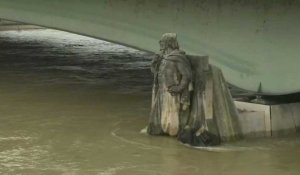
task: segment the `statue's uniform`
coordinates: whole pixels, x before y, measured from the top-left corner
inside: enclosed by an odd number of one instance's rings
[[[151,121],[148,129],[148,133],[157,135],[158,134],[167,134],[172,136],[176,136],[181,128],[185,126],[181,126],[183,122],[181,121],[185,118],[184,114],[188,109],[190,102],[191,81],[192,75],[190,64],[183,51],[175,50],[167,55],[162,59],[158,69],[155,82],[153,90],[154,92],[151,115],[150,119],[154,120]],[[181,89],[181,93],[171,94],[168,90],[171,86],[176,86]],[[184,110],[184,106],[187,107]]]

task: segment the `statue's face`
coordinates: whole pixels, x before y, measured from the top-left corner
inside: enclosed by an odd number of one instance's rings
[[[178,49],[179,49],[178,43],[177,41],[176,34],[170,33],[166,33],[168,34],[164,34],[159,42],[160,46],[160,50],[162,54],[167,54],[173,50]]]
[[[167,45],[165,41],[160,40],[159,42],[160,46],[160,50],[162,54],[163,53],[164,54],[167,49]]]

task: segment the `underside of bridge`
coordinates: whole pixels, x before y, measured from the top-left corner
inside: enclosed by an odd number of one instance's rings
[[[228,82],[243,89],[256,92],[259,88],[263,94],[270,94],[274,95],[294,93],[300,91],[299,70],[300,61],[299,57],[300,35],[300,1],[292,0],[201,0],[91,0],[87,1],[77,0],[53,0],[49,1],[41,0],[0,0],[0,18],[28,23],[85,35],[117,43],[152,52],[158,51],[158,41],[161,35],[166,32],[177,32],[182,49],[190,54],[201,55],[210,55],[211,63],[222,68]]]

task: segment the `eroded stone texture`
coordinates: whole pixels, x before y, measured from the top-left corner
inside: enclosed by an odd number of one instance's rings
[[[272,105],[271,108],[271,112],[272,118],[271,122],[272,128],[272,136],[281,135],[285,135],[289,133],[292,133],[296,131],[296,125],[293,114],[293,109],[292,104],[282,104],[280,105]]]
[[[221,70],[218,68],[212,65],[211,70],[213,82],[213,96],[214,103],[213,101],[214,111],[214,119],[216,123],[222,141],[229,141],[236,140],[240,138],[242,134],[240,124],[238,118],[238,113],[235,105],[232,98]]]
[[[293,116],[293,119],[295,123],[296,130],[299,131],[300,131],[300,112],[299,103],[293,103],[295,104],[291,104],[290,103]]]
[[[176,34],[164,34],[160,42],[161,52],[153,59],[151,69],[154,74],[154,79],[152,99],[152,106],[148,128],[147,132],[152,135],[164,135],[177,136],[178,140],[184,143],[196,146],[207,146],[219,144],[221,140],[228,141],[237,139],[241,132],[238,121],[237,112],[224,78],[220,69],[209,65],[207,56],[194,56],[186,55],[184,51],[179,50],[179,46],[176,38]]]
[[[184,52],[179,50],[179,48],[176,37],[176,34],[164,34],[160,42],[161,48],[162,53],[158,55],[153,59],[152,64],[152,69],[151,69],[154,74],[154,82],[152,96],[152,107],[148,129],[148,133],[153,135],[157,135],[166,134],[172,136],[176,136],[181,128],[185,127],[185,123],[188,118],[190,107],[190,94],[192,90],[192,75],[191,66]]]

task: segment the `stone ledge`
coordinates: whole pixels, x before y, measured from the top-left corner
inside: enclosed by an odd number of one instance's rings
[[[258,104],[243,102],[235,101],[235,104],[238,110],[239,114],[239,121],[241,125],[242,132],[245,137],[265,137],[282,135],[286,135],[300,131],[300,103],[281,104],[273,105],[268,105]]]

